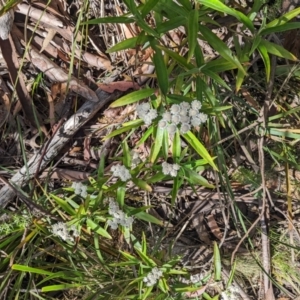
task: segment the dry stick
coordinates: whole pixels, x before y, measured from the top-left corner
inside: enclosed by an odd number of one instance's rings
[[[38,124],[43,124],[42,119],[34,108],[32,100],[27,90],[22,74],[19,74],[19,64],[17,56],[15,47],[12,39],[10,35],[10,31],[13,25],[13,11],[11,10],[0,18],[0,48],[10,74],[11,80],[15,86],[17,94],[23,110],[27,118],[34,127],[37,128],[41,126],[42,131],[47,135],[47,131],[45,127]],[[38,123],[37,125],[35,121],[37,119]]]
[[[76,132],[98,112],[103,106],[116,99],[122,94],[120,91],[116,91],[112,94],[109,94],[98,89],[96,93],[100,101],[96,102],[88,101],[82,105],[82,107],[71,117],[63,124],[52,138],[45,155],[43,157],[44,147],[29,160],[27,164],[20,169],[10,180],[12,182],[16,185],[23,187],[35,174],[38,167],[41,171],[56,157],[61,149],[66,145]],[[5,207],[14,198],[15,194],[8,186],[4,186],[0,191],[0,207]]]

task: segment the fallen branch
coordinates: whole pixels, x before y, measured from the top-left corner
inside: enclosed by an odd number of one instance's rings
[[[37,170],[43,171],[50,162],[57,156],[59,152],[69,141],[78,130],[87,122],[104,106],[110,102],[117,99],[122,93],[116,90],[113,94],[109,94],[99,89],[95,92],[98,97],[99,101],[97,102],[88,101],[82,105],[80,109],[64,123],[52,138],[50,142],[47,146],[47,151],[43,151],[47,143],[41,149],[41,150],[30,159],[27,164],[22,167],[9,181],[22,188],[28,181],[34,177]],[[5,207],[14,198],[15,194],[13,190],[5,184],[0,191],[0,207]]]

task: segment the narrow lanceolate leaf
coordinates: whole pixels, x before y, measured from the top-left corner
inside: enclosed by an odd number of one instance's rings
[[[141,179],[137,178],[132,178],[133,183],[138,187],[143,190],[148,191],[146,192],[151,192],[152,190],[151,186],[146,183],[146,182]]]
[[[207,163],[211,165],[214,170],[218,170],[218,169],[209,153],[195,135],[190,131],[185,134],[183,134],[183,136],[186,140],[197,153],[203,158],[207,161]]]
[[[155,162],[158,155],[161,149],[163,140],[164,133],[164,129],[162,129],[159,127],[157,127],[157,131],[155,139],[155,143],[153,143],[151,150],[150,158],[150,162],[153,163]]]
[[[109,239],[113,239],[112,238],[108,232],[103,228],[99,225],[97,224],[92,220],[88,218],[86,222],[87,223],[87,227],[88,225],[92,230],[96,232],[100,235]]]
[[[299,7],[295,9],[294,9],[283,15],[279,18],[272,21],[266,25],[266,28],[270,28],[275,27],[279,25],[283,25],[294,18],[300,14],[300,7]]]
[[[234,64],[239,70],[246,75],[246,73],[243,67],[237,58],[233,56],[232,52],[227,45],[210,30],[205,26],[201,25],[198,25],[201,33],[207,42],[216,50],[220,53],[220,55],[228,61]]]
[[[173,160],[176,162],[178,162],[178,160],[181,154],[181,144],[179,131],[177,128],[173,141],[172,152],[173,156]]]
[[[53,275],[54,273],[41,269],[31,267],[23,265],[15,264],[13,264],[11,268],[14,270],[25,272],[40,274],[45,275]]]
[[[168,76],[167,67],[164,61],[164,58],[162,54],[162,49],[158,48],[155,41],[152,41],[151,44],[152,48],[156,51],[155,52],[153,56],[153,62],[155,66],[155,70],[157,77],[158,84],[163,95],[166,95],[168,91],[169,85],[169,81]]]
[[[214,271],[215,281],[220,281],[221,279],[221,259],[220,252],[218,246],[216,242],[214,242]]]
[[[266,48],[263,44],[260,44],[257,48],[263,60],[265,66],[266,76],[266,81],[269,82],[271,70],[271,66],[270,59],[268,52]]]
[[[154,93],[154,89],[152,89],[146,88],[148,89],[144,89],[137,91],[135,91],[120,98],[112,103],[112,104],[109,106],[113,108],[122,106],[134,103],[141,100],[146,98],[150,96]]]
[[[189,63],[194,54],[196,45],[197,44],[198,26],[198,10],[192,10],[191,12],[190,10],[189,16],[187,21],[188,33],[188,43],[189,45],[188,58],[187,60]]]
[[[270,53],[276,56],[288,59],[290,60],[297,61],[297,57],[295,56],[290,52],[285,49],[281,46],[270,42],[266,40],[262,40],[260,44],[261,45],[265,46],[266,50]]]
[[[225,5],[225,4],[218,0],[197,0],[197,1],[206,6],[213,9],[214,10],[219,11],[223,13],[231,15],[235,17],[245,25],[250,31],[254,32],[255,30],[254,26],[250,19],[247,16],[240,12]]]

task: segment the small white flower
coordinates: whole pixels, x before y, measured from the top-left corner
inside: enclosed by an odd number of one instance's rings
[[[197,116],[199,113],[199,111],[195,109],[190,109],[189,112],[189,116],[192,117]]]
[[[198,100],[193,100],[191,104],[192,109],[199,110],[201,109],[202,105],[200,101]]]
[[[172,123],[173,124],[169,124],[167,128],[168,131],[170,135],[174,135],[177,129],[177,126],[176,125]]]
[[[172,171],[171,169],[170,174],[172,177],[176,177],[179,169],[180,169],[180,166],[177,164],[173,164],[172,167]]]
[[[184,134],[188,132],[191,128],[191,126],[187,123],[182,123],[180,130],[181,133]]]
[[[163,119],[159,121],[158,126],[162,129],[163,129],[167,128],[168,124],[169,123],[165,120]]]
[[[207,115],[201,112],[199,113],[199,117],[202,123],[205,123],[207,121],[208,117]]]
[[[180,105],[181,109],[188,110],[190,109],[190,104],[189,103],[184,101],[185,102],[181,102]]]
[[[196,116],[192,118],[191,123],[193,127],[196,127],[200,125],[201,123],[201,119],[197,116]]]
[[[176,125],[180,123],[181,121],[181,116],[179,115],[173,115],[172,118],[172,123],[176,124]]]
[[[172,116],[170,112],[166,111],[167,112],[164,112],[162,116],[163,120],[168,121],[166,122],[171,122],[171,118]]]
[[[131,160],[131,169],[134,169],[141,161],[140,156],[139,158],[139,153],[133,150],[131,152],[132,159]]]
[[[185,123],[189,124],[191,119],[190,118],[189,116],[185,115],[186,116],[181,116],[181,123]]]
[[[113,176],[116,177],[120,177],[118,178],[122,179],[120,180],[125,182],[131,178],[131,175],[129,171],[125,166],[121,165],[118,164],[111,167],[111,171],[113,172]]]
[[[171,113],[174,114],[179,114],[181,109],[180,107],[181,106],[177,104],[173,104],[170,109]]]

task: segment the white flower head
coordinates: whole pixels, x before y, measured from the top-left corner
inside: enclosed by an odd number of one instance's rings
[[[188,110],[190,109],[190,104],[189,103],[184,101],[185,102],[181,102],[180,105],[181,109]]]
[[[187,123],[182,123],[180,130],[181,133],[184,134],[188,132],[191,128],[191,126]]]
[[[147,275],[147,276],[143,278],[143,282],[145,282],[148,287],[152,286],[157,283],[158,280],[162,277],[163,273],[161,270],[156,267],[154,267]]]
[[[176,104],[173,104],[170,109],[170,112],[173,114],[179,114],[181,110],[180,105]]]
[[[191,121],[192,126],[195,127],[199,126],[201,124],[201,120],[198,116],[194,116]]]
[[[119,207],[118,203],[114,200],[110,200],[108,212],[113,218],[112,220],[108,220],[107,224],[114,230],[118,228],[118,224],[119,225],[130,228],[134,220],[133,217],[128,217],[125,212],[122,211]]]
[[[164,112],[162,116],[163,120],[168,121],[166,122],[171,122],[171,118],[172,116],[170,112],[169,111],[165,111],[167,112]]]
[[[173,177],[176,177],[177,175],[178,169],[179,171],[180,167],[178,164],[170,164],[166,162],[163,162],[162,165],[162,171],[164,175],[169,175]]]
[[[192,117],[197,116],[199,113],[199,111],[195,109],[190,109],[189,112],[189,116]]]
[[[131,152],[131,169],[134,169],[141,161],[139,154],[139,153],[133,150]]]
[[[185,123],[189,124],[191,119],[190,118],[189,116],[185,115],[186,116],[181,116],[181,123]]]
[[[159,128],[164,129],[166,129],[168,125],[168,122],[166,120],[162,119],[163,120],[160,120],[158,124]]]
[[[172,123],[177,125],[178,124],[181,122],[181,116],[179,115],[173,115],[172,118]]]
[[[193,100],[191,104],[192,109],[199,110],[201,109],[202,105],[200,101],[198,100]]]
[[[51,226],[51,230],[53,234],[61,238],[62,240],[67,241],[74,241],[74,237],[78,237],[79,235],[79,233],[75,226],[76,225],[73,225],[69,227],[65,223],[61,222],[57,222],[59,223],[56,223]]]
[[[121,181],[125,182],[131,178],[131,175],[129,171],[125,166],[118,164],[111,167],[111,171],[113,172],[113,176],[115,177],[119,177],[121,180]]]
[[[202,123],[205,123],[207,121],[208,117],[207,115],[201,112],[199,113],[199,117]]]
[[[174,135],[177,129],[177,126],[174,124],[172,123],[168,125],[167,129],[170,135]]]

